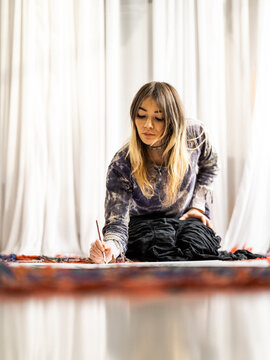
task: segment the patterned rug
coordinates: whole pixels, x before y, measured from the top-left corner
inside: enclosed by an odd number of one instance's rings
[[[67,292],[116,292],[135,292],[172,291],[188,289],[224,289],[270,287],[270,257],[265,260],[249,260],[229,262],[222,262],[208,261],[207,264],[218,264],[214,266],[203,265],[204,261],[189,262],[188,266],[175,262],[171,264],[165,263],[120,263],[105,265],[91,265],[89,258],[71,257],[49,257],[45,256],[5,255],[0,255],[0,294],[36,293],[45,292],[53,294]],[[75,264],[81,264],[77,268]],[[66,267],[64,264],[70,265]]]

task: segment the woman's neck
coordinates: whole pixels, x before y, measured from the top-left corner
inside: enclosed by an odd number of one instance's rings
[[[164,149],[157,150],[153,150],[148,147],[147,152],[149,161],[157,165],[161,165],[163,164],[163,160],[162,155],[164,151]]]

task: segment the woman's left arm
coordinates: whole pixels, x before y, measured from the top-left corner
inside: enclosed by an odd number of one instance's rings
[[[194,217],[199,218],[206,226],[213,227],[208,217],[210,213],[207,213],[209,210],[206,205],[213,202],[212,190],[213,181],[218,171],[218,159],[217,154],[210,142],[207,134],[202,126],[200,126],[200,131],[198,139],[198,144],[200,151],[200,155],[198,161],[198,170],[195,187],[189,209],[180,219],[184,220],[189,217]]]

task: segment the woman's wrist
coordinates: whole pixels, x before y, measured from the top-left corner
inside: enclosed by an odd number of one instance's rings
[[[112,255],[113,259],[112,262],[114,262],[120,254],[121,252],[121,250],[118,245],[115,240],[106,240],[105,242],[110,245],[112,251]]]

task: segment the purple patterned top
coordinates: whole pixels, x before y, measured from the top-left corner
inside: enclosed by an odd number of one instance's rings
[[[134,176],[131,173],[131,167],[129,156],[125,158],[128,150],[128,144],[121,148],[114,156],[108,168],[106,183],[105,214],[105,225],[103,229],[104,241],[110,241],[115,258],[121,253],[126,253],[128,238],[128,225],[130,216],[143,215],[151,213],[162,213],[162,216],[169,216],[180,217],[192,207],[203,210],[208,217],[210,216],[209,209],[209,203],[212,202],[212,182],[217,173],[218,168],[217,163],[217,155],[210,143],[207,135],[204,130],[204,125],[197,120],[187,119],[187,130],[188,148],[198,148],[195,150],[191,150],[191,160],[189,170],[185,175],[177,197],[174,203],[169,206],[163,206],[161,202],[165,196],[163,185],[166,181],[167,177],[167,167],[162,167],[152,166],[152,171],[153,177],[152,182],[155,186],[155,195],[149,199],[144,196],[139,187]]]

